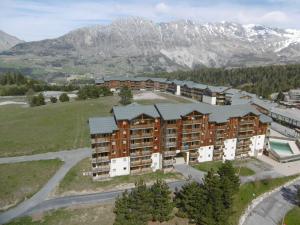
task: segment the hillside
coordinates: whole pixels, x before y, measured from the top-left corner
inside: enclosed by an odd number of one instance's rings
[[[7,50],[16,45],[17,44],[24,42],[16,37],[10,35],[0,30],[0,52],[6,50]]]
[[[190,80],[201,83],[215,85],[231,86],[237,88],[251,92],[263,97],[268,98],[271,93],[282,91],[286,91],[292,88],[300,88],[300,64],[296,65],[286,65],[264,66],[260,67],[238,68],[227,69],[221,68],[207,68],[197,69],[189,71],[180,71],[168,73],[160,73],[152,74],[149,76],[159,77],[163,77],[173,79],[186,80]]]
[[[87,27],[75,30],[59,38],[18,44],[8,51],[0,53],[0,69],[16,66],[33,74],[43,75],[48,74],[44,78],[50,80],[56,77],[63,77],[65,73],[92,73],[98,76],[113,74],[137,74],[147,72],[186,70],[205,67],[235,67],[261,65],[296,63],[300,62],[300,31],[296,30],[272,28],[259,25],[245,25],[227,22],[217,23],[199,23],[184,20],[165,23],[155,23],[145,19],[133,17],[114,21],[110,24]]]

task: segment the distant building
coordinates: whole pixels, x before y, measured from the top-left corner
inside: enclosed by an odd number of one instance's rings
[[[134,104],[126,106],[115,106],[112,110],[112,116],[108,117],[90,118],[89,121],[92,149],[92,171],[94,179],[103,179],[116,176],[149,172],[159,170],[168,170],[172,168],[175,163],[175,155],[182,154],[187,164],[216,160],[234,160],[232,159],[261,155],[263,151],[265,143],[265,137],[268,131],[268,127],[271,121],[270,118],[262,114],[250,105],[228,106],[217,106],[201,103],[192,103],[190,104],[170,104],[140,105]]]
[[[222,105],[229,104],[229,101],[226,101],[225,95],[225,91],[229,89],[229,87],[217,86],[210,86],[201,84],[191,81],[169,80],[162,78],[138,77],[125,77],[104,77],[103,79],[99,79],[95,80],[95,84],[99,86],[104,86],[108,88],[112,91],[116,91],[123,86],[127,86],[133,90],[143,90],[166,91],[172,93],[176,95],[180,95],[186,97],[202,102],[214,105]]]

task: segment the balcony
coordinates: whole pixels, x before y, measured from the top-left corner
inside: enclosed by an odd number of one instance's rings
[[[246,147],[237,147],[237,151],[235,152],[240,153],[247,153],[252,150],[250,148],[249,146],[244,146]]]
[[[106,172],[110,170],[110,166],[108,165],[103,166],[93,167],[92,170],[94,172]]]
[[[177,142],[166,142],[165,145],[165,147],[176,147],[177,146]]]
[[[237,143],[237,146],[249,146],[252,142],[249,140],[245,140],[247,141],[241,141]]]
[[[130,157],[134,158],[138,157],[149,156],[153,153],[150,151],[141,151],[143,152],[138,152],[130,153]]]
[[[248,119],[246,120],[241,120],[240,123],[241,126],[246,125],[254,125],[254,122],[256,121]]]
[[[194,149],[198,149],[200,147],[200,143],[196,145],[190,145],[184,146],[183,145],[181,149],[184,151],[186,151]]]
[[[102,157],[92,158],[92,163],[98,163],[105,162],[109,162],[110,160],[108,156],[106,156]]]
[[[183,121],[183,125],[198,124],[202,124],[203,122],[201,118],[201,120],[197,119],[193,120],[185,120]]]
[[[152,172],[152,170],[149,166],[149,168],[143,168],[139,169],[141,168],[137,169],[131,169],[130,173],[133,174],[138,174]]]
[[[163,153],[164,157],[176,156],[174,155],[176,155],[176,151],[164,151]]]
[[[164,166],[173,165],[175,162],[175,160],[171,159],[169,160],[163,160],[163,164]]]
[[[182,132],[184,134],[200,133],[199,134],[201,133],[201,128],[193,128],[191,129],[183,129]]]
[[[130,124],[130,128],[131,130],[142,129],[147,129],[152,128],[154,127],[154,123],[144,123],[140,124],[134,124],[136,125]]]
[[[248,139],[254,135],[252,134],[242,134],[244,135],[239,135],[238,138],[239,140]]]
[[[132,134],[130,135],[130,139],[133,139],[131,140],[136,139],[151,138],[153,138],[153,134],[151,133],[143,133],[141,134]]]
[[[182,140],[185,141],[191,141],[200,140],[201,139],[200,135],[196,135],[198,136],[192,136],[182,137]]]
[[[153,146],[153,142],[142,142],[138,143],[130,144],[130,147],[131,149],[136,148],[148,147],[152,147]]]
[[[108,147],[100,147],[92,148],[92,153],[101,153],[110,152],[110,147],[106,146]]]
[[[101,143],[110,142],[111,141],[110,138],[106,138],[108,137],[104,138],[92,138],[91,142],[93,143],[91,144]]]
[[[239,132],[243,132],[254,131],[254,130],[253,126],[249,127],[241,127],[239,128]]]
[[[173,129],[177,128],[177,124],[175,123],[173,124],[166,124],[166,129]]]
[[[169,138],[177,138],[177,133],[168,134],[167,132],[166,137]]]
[[[214,145],[215,146],[223,146],[224,144],[224,142],[222,141],[216,141]]]

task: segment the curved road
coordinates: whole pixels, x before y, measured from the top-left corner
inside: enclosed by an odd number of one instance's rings
[[[0,224],[6,223],[15,218],[22,215],[27,211],[32,208],[46,200],[46,199],[51,192],[59,183],[71,168],[83,159],[89,157],[91,153],[91,150],[87,148],[82,148],[84,149],[80,149],[65,151],[48,153],[29,156],[25,156],[5,158],[1,158],[0,161],[1,164],[6,163],[12,163],[28,161],[39,160],[45,160],[59,158],[65,162],[63,165],[47,183],[35,194],[29,199],[24,201],[15,207],[5,212],[0,214]]]
[[[274,193],[265,199],[253,209],[250,215],[246,219],[243,225],[256,225],[260,224],[265,225],[279,225],[286,213],[295,206],[296,202],[295,201],[296,189],[300,187],[300,180],[297,181],[290,185]]]

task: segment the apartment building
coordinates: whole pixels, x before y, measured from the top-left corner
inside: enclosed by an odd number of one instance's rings
[[[265,140],[270,119],[256,110],[253,106],[249,105],[223,106],[217,106],[201,103],[194,103],[192,104],[170,104],[142,105],[134,104],[126,106],[115,106],[112,110],[112,116],[108,117],[90,118],[89,120],[92,148],[92,169],[94,179],[100,179],[124,175],[171,169],[176,162],[176,154],[184,155],[185,163],[189,164],[215,160],[231,160],[238,158],[261,155],[264,148]]]
[[[214,105],[222,105],[229,104],[225,97],[225,91],[229,89],[228,87],[218,86],[210,86],[202,84],[196,83],[192,81],[168,80],[164,78],[133,77],[104,77],[106,78],[96,80],[95,83],[99,86],[104,86],[108,88],[112,91],[116,91],[122,87],[126,86],[133,90],[143,90],[166,91],[172,93],[176,95],[181,95],[190,98],[194,99],[200,102],[203,102]]]

